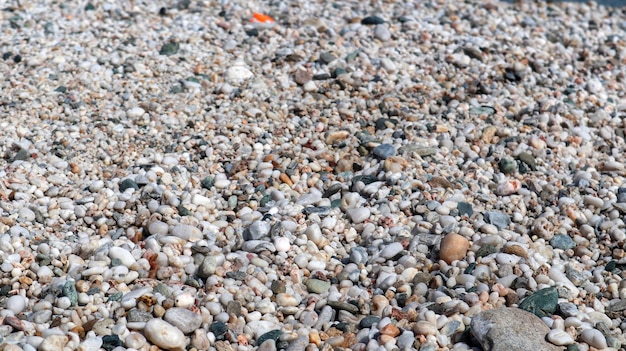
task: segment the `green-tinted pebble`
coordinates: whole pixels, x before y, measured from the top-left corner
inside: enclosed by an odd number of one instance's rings
[[[555,287],[550,287],[539,290],[527,297],[519,304],[519,308],[525,310],[534,314],[541,318],[542,317],[549,317],[556,311],[558,304],[558,294]]]

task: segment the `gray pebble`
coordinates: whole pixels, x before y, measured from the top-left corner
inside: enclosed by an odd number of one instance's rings
[[[167,311],[163,317],[163,319],[179,329],[185,334],[189,334],[200,327],[202,323],[203,319],[201,314],[193,312],[187,309],[183,308],[174,307],[167,310]]]

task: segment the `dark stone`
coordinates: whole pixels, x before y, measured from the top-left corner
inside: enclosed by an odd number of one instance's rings
[[[4,286],[0,286],[0,296],[6,297],[12,289],[13,288],[9,285],[2,285]]]
[[[159,50],[159,54],[169,56],[177,54],[179,49],[179,43],[175,42],[170,42],[168,43],[163,45],[160,51]]]
[[[381,319],[381,317],[375,316],[367,316],[362,319],[361,320],[359,324],[360,328],[370,328],[374,325],[378,323]]]
[[[258,338],[256,342],[256,345],[261,345],[264,341],[271,340],[277,341],[281,334],[281,330],[277,329],[265,333]]]
[[[331,75],[327,73],[320,73],[318,74],[314,74],[312,77],[313,80],[326,80],[331,78]]]
[[[214,183],[214,178],[210,176],[206,176],[201,182],[201,187],[209,190],[213,187]]]
[[[229,278],[240,281],[243,281],[245,278],[247,274],[245,272],[239,271],[231,271],[226,273],[226,277]]]
[[[226,324],[222,322],[213,322],[209,327],[209,331],[213,333],[216,337],[217,340],[223,340],[225,335],[228,330],[228,328]]]
[[[504,157],[500,160],[499,165],[500,171],[505,174],[509,174],[515,172],[517,168],[517,163],[512,159],[508,157]]]
[[[471,217],[473,214],[473,207],[471,203],[463,202],[459,202],[457,205],[457,209],[459,213],[460,217],[461,216],[467,215],[469,217]]]
[[[377,146],[372,150],[372,154],[376,157],[382,160],[384,160],[391,156],[395,155],[396,154],[396,150],[394,146],[390,144],[382,144]]]
[[[331,75],[332,78],[336,78],[340,76],[340,75],[347,74],[347,72],[344,68],[338,67],[334,69]]]
[[[271,285],[271,289],[274,294],[285,293],[286,291],[286,286],[285,282],[281,281],[272,281]]]
[[[369,16],[364,18],[361,20],[361,24],[366,25],[376,25],[385,23],[385,20],[382,18],[378,16],[372,15],[374,16]]]
[[[137,190],[139,189],[139,187],[135,181],[131,179],[127,178],[128,179],[125,179],[120,183],[119,188],[120,192],[124,192],[126,190],[130,188]]]
[[[259,31],[258,29],[253,27],[254,28],[252,28],[245,30],[245,32],[248,36],[253,37],[258,37],[259,33]]]
[[[526,152],[521,152],[517,157],[520,161],[527,165],[532,171],[536,171],[537,170],[536,161],[534,157],[530,153]]]
[[[548,317],[555,313],[558,305],[558,294],[555,287],[550,287],[539,290],[527,297],[519,304],[519,308],[532,313],[539,317]]]
[[[102,337],[102,339],[103,343],[101,347],[105,349],[106,351],[110,351],[116,348],[116,347],[120,347],[123,346],[121,339],[116,335],[106,335]]]
[[[343,186],[342,183],[337,182],[329,186],[324,192],[322,196],[324,198],[328,198],[337,193],[341,190]]]
[[[28,160],[31,156],[29,152],[27,150],[20,148],[13,158],[13,161],[23,161]]]
[[[324,53],[320,54],[319,61],[321,64],[326,64],[330,63],[336,59],[336,56],[331,53],[327,52],[322,52]]]
[[[192,215],[191,211],[182,205],[176,206],[180,216],[188,216]]]
[[[610,260],[605,266],[605,270],[609,272],[611,272],[615,270],[617,266],[617,262],[614,260]]]
[[[498,246],[493,244],[485,244],[478,249],[476,253],[476,257],[482,257],[487,256],[493,253],[495,253],[499,251]]]

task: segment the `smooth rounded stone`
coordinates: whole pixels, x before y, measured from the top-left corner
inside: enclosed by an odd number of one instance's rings
[[[78,350],[81,351],[99,351],[103,344],[103,341],[101,337],[88,337],[80,343]],[[144,339],[144,345],[145,343],[145,337]]]
[[[195,242],[204,238],[201,230],[193,226],[185,224],[179,223],[174,226],[171,231],[171,234],[177,237],[191,242]]]
[[[168,309],[163,318],[166,322],[171,324],[176,327],[184,333],[189,334],[200,327],[202,323],[203,319],[201,314],[195,313],[187,309],[183,308],[175,307]]]
[[[469,240],[459,234],[453,233],[448,234],[441,240],[439,254],[440,258],[449,264],[457,260],[461,260],[465,257],[470,246]]]
[[[349,217],[352,222],[356,224],[361,223],[368,219],[371,213],[369,208],[363,207],[359,207],[361,208],[351,208],[347,210],[346,211],[347,216]]]
[[[147,322],[144,328],[144,335],[150,342],[159,347],[173,351],[185,351],[186,341],[185,336],[182,331],[181,331],[169,323],[159,318],[154,318]]]
[[[500,230],[507,228],[511,222],[510,216],[504,213],[495,211],[488,211],[483,214],[484,219],[486,223],[491,224],[495,226]]]
[[[511,195],[516,193],[521,189],[522,185],[520,181],[515,179],[511,180],[507,180],[500,183],[499,183],[497,187],[496,186],[495,194],[499,196],[506,196]]]
[[[328,305],[333,308],[340,311],[343,310],[349,312],[353,314],[358,314],[360,309],[356,306],[350,303],[332,300],[327,302]]]
[[[137,332],[130,332],[126,337],[124,341],[124,345],[128,348],[139,349],[146,344],[147,341],[145,337],[141,334]]]
[[[415,325],[413,329],[414,333],[418,335],[436,335],[438,332],[437,326],[427,321],[418,321]]]
[[[169,226],[167,223],[160,221],[156,220],[151,222],[148,226],[148,230],[150,234],[155,235],[166,235],[169,231]]]
[[[381,318],[380,316],[365,316],[359,323],[359,327],[364,328],[371,328],[371,327],[376,325],[380,322]]]
[[[321,294],[326,293],[330,289],[331,283],[327,281],[325,281],[318,279],[308,279],[305,284],[307,288],[307,289],[310,293]]]
[[[254,221],[254,222],[244,230],[243,235],[244,240],[259,240],[265,238],[270,232],[271,226],[269,222],[261,220]]]
[[[379,159],[384,160],[387,158],[396,154],[396,150],[394,146],[390,144],[383,144],[376,146],[372,151],[373,156],[374,156]]]
[[[26,222],[33,222],[36,218],[35,212],[29,208],[25,207],[24,207],[20,209],[18,213],[18,217],[21,221]]]
[[[514,173],[517,169],[517,164],[512,158],[508,157],[503,157],[499,162],[499,166],[500,170],[502,173],[507,174]]]
[[[54,351],[63,350],[66,344],[68,343],[69,339],[66,335],[52,334],[44,338],[44,339],[38,347],[38,351]]]
[[[580,335],[581,340],[593,347],[597,349],[603,349],[607,348],[607,342],[605,337],[599,330],[595,329],[584,329]]]
[[[387,259],[390,259],[394,257],[400,253],[404,249],[402,243],[398,242],[394,242],[387,245],[384,245],[383,249],[379,252],[380,257]]]
[[[364,18],[361,20],[361,24],[366,25],[377,25],[385,23],[385,20],[382,18],[378,16],[374,15],[370,16],[368,16]]]
[[[143,108],[139,107],[134,107],[126,111],[126,116],[130,118],[137,118],[141,117],[145,114],[145,110]]]
[[[20,295],[14,295],[5,300],[4,304],[5,308],[11,311],[15,314],[18,314],[25,310],[28,304],[28,300],[24,297]]]
[[[534,350],[557,351],[562,349],[557,346],[546,342],[545,339],[550,330],[541,319],[533,314],[517,308],[505,307],[484,311],[473,317],[471,321],[471,333],[478,341],[485,351],[513,351]]]
[[[139,187],[137,183],[133,180],[129,178],[125,179],[119,184],[119,190],[120,192],[124,192],[128,189],[140,190],[139,189]]]
[[[287,293],[281,293],[276,295],[276,302],[279,306],[284,307],[293,307],[298,306],[300,302],[294,295]]]
[[[403,351],[407,351],[413,349],[413,345],[415,341],[415,335],[412,331],[406,330],[402,332],[402,333],[397,339],[396,344],[399,349]]]
[[[548,341],[555,345],[562,346],[564,346],[572,344],[575,342],[574,338],[568,333],[562,330],[558,329],[553,329],[548,333],[547,338]]]
[[[289,343],[289,346],[284,350],[287,351],[304,351],[306,347],[309,343],[309,336],[304,335],[299,337],[295,340]]]
[[[385,42],[390,40],[391,38],[391,34],[387,25],[388,24],[379,24],[374,27],[374,36],[381,41]]]
[[[109,257],[112,259],[119,259],[123,265],[130,268],[132,265],[136,263],[136,259],[133,257],[132,253],[123,248],[114,246],[109,249]]]

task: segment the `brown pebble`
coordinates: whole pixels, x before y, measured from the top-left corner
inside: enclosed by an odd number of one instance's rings
[[[504,247],[503,252],[508,254],[512,254],[520,257],[527,258],[528,258],[528,255],[526,251],[522,246],[518,245],[512,245]]]
[[[385,325],[380,331],[381,334],[393,337],[400,335],[400,329],[396,326],[395,325],[390,323],[390,324]]]
[[[444,237],[441,241],[440,246],[440,253],[439,251],[440,258],[449,264],[454,261],[464,259],[470,246],[468,239],[458,234],[454,233],[450,233]]]
[[[290,186],[293,186],[293,182],[292,181],[288,175],[284,173],[281,173],[279,177],[280,180],[284,183]]]
[[[405,159],[399,156],[391,156],[384,160],[384,167],[386,171],[396,172],[401,172],[407,167],[408,163]]]
[[[297,84],[302,85],[306,84],[308,82],[312,79],[312,72],[309,70],[303,67],[298,67],[295,72],[294,75],[294,80],[295,80]]]
[[[484,142],[489,144],[492,143],[497,131],[497,128],[494,126],[490,126],[486,128],[483,131],[481,138]]]

